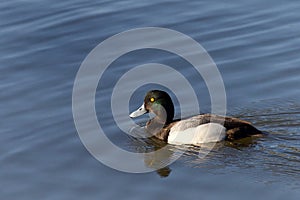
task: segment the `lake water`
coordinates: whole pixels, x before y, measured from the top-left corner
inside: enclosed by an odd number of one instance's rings
[[[29,0],[11,0],[0,3],[0,120],[1,143],[0,148],[0,199],[176,199],[189,199],[193,198],[210,199],[298,199],[300,194],[300,55],[300,3],[296,0],[231,1],[226,2],[219,0],[209,2],[197,1],[119,1],[47,0],[43,1]],[[225,84],[227,100],[227,114],[251,121],[257,127],[267,133],[264,137],[253,140],[220,143],[204,158],[198,158],[198,147],[190,147],[176,162],[165,168],[156,172],[141,174],[124,173],[107,167],[91,156],[81,142],[75,128],[72,113],[72,91],[76,74],[82,62],[92,49],[109,37],[126,30],[150,26],[169,28],[183,33],[193,38],[206,49],[217,65]],[[147,143],[132,140],[122,134],[110,117],[102,114],[111,112],[109,102],[114,83],[127,70],[137,65],[154,62],[167,64],[181,69],[191,81],[192,85],[198,85],[199,90],[197,95],[201,97],[201,112],[210,112],[210,105],[204,83],[196,82],[189,70],[189,66],[176,56],[153,50],[142,50],[121,58],[113,64],[103,80],[104,89],[99,88],[96,97],[96,108],[100,123],[105,124],[111,140],[115,143],[130,149],[137,148],[148,148]],[[131,111],[139,106],[146,91],[153,86],[149,85],[138,89],[129,107]],[[138,122],[142,123],[147,118],[141,118]]]

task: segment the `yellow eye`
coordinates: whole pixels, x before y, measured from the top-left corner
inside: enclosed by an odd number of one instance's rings
[[[153,98],[154,97],[150,98],[150,102],[154,102],[156,100]]]

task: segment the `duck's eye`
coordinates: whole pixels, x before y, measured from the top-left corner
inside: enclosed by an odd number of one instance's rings
[[[155,100],[155,98],[151,97],[150,100],[150,102],[154,102]]]

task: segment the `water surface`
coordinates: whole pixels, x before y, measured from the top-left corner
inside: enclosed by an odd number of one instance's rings
[[[2,199],[118,199],[181,199],[196,198],[217,199],[242,198],[295,199],[299,197],[300,147],[300,107],[299,103],[300,93],[299,85],[300,63],[300,4],[297,0],[232,1],[228,2],[220,1],[207,2],[195,1],[85,1],[79,0],[67,1],[33,1],[12,0],[0,4],[0,92],[1,144],[0,169],[0,194]],[[98,162],[90,155],[82,144],[77,134],[72,117],[71,101],[73,82],[82,61],[93,48],[107,38],[122,31],[147,26],[167,27],[191,36],[206,49],[216,63],[222,75],[226,89],[228,108],[228,114],[253,122],[255,126],[268,133],[265,137],[231,143],[227,142],[217,144],[211,153],[203,159],[199,159],[199,148],[192,147],[178,160],[170,166],[157,172],[142,174],[128,174],[111,169]],[[105,88],[97,93],[96,108],[98,113],[109,113],[109,107],[100,103],[109,101],[113,84],[116,77],[120,77],[124,71],[140,64],[152,62],[164,63],[181,69],[199,89],[198,95],[202,97],[201,111],[210,112],[210,106],[206,88],[204,83],[195,82],[187,64],[177,57],[164,52],[145,50],[124,56],[111,66]],[[109,117],[100,118],[110,131],[109,136],[113,141],[128,148],[147,148],[149,144],[132,140],[122,134]],[[141,89],[133,100],[130,109],[139,106],[145,91]]]

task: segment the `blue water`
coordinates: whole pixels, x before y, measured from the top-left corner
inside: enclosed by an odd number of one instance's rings
[[[0,3],[0,134],[0,195],[1,199],[141,199],[189,199],[193,198],[222,199],[298,199],[300,192],[300,101],[300,56],[300,2],[295,0],[286,1],[274,0],[232,1],[228,2],[217,0],[212,2],[192,1],[85,1],[81,0],[65,1],[49,0],[41,1],[27,0],[13,0]],[[204,160],[197,157],[197,148],[193,147],[163,172],[155,172],[144,174],[131,174],[117,171],[102,164],[92,157],[81,143],[74,125],[72,113],[72,90],[76,74],[83,60],[94,47],[112,35],[134,28],[149,27],[149,26],[170,28],[183,33],[193,38],[205,48],[216,63],[224,81],[227,98],[227,113],[250,121],[258,128],[268,133],[265,137],[252,141],[228,143],[220,143]],[[174,56],[158,52],[145,50],[121,58],[114,66],[116,70],[109,71],[112,81],[127,69],[136,65],[155,61],[172,65],[182,65],[182,69],[188,69],[184,62]],[[132,144],[130,139],[121,135],[115,124],[105,120],[100,123],[108,124],[110,138],[115,142],[133,149],[138,145],[148,145],[143,143]],[[96,102],[109,102],[113,85],[108,82],[105,90],[99,91]],[[209,111],[209,103],[205,91],[199,90],[199,95],[203,96],[201,111]],[[97,113],[110,112],[109,107],[96,104]],[[193,84],[204,90],[205,85],[191,80]],[[132,108],[141,103],[137,99],[132,101]],[[142,91],[136,95],[142,97],[146,91]]]

